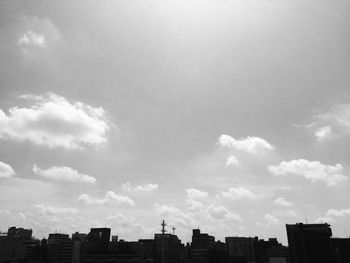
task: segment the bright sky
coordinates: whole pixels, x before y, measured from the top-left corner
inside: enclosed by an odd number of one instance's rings
[[[161,220],[165,219],[170,227],[175,226],[177,234],[185,242],[190,240],[191,229],[198,227],[222,240],[228,235],[275,237],[286,244],[285,223],[302,222],[329,222],[335,236],[349,235],[350,199],[350,101],[350,2],[337,0],[193,0],[49,1],[24,1],[0,1],[0,230],[5,232],[10,225],[33,228],[35,236],[43,237],[54,231],[70,233],[77,231],[88,232],[90,227],[110,226],[113,234],[128,240],[152,237],[154,232],[159,232]]]

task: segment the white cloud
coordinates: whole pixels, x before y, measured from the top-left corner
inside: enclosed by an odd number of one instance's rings
[[[211,219],[216,220],[227,220],[242,221],[242,219],[240,215],[230,212],[227,208],[223,206],[211,205],[207,208],[206,212]]]
[[[298,216],[297,215],[297,213],[296,212],[292,210],[288,210],[286,213],[286,215],[294,217]]]
[[[292,206],[293,204],[293,203],[288,201],[284,198],[282,197],[280,197],[276,199],[275,202],[277,204],[281,206]]]
[[[338,184],[347,180],[348,178],[341,173],[343,169],[342,164],[337,164],[333,166],[331,165],[325,165],[317,161],[310,161],[303,159],[293,160],[288,162],[284,161],[278,165],[274,166],[272,165],[268,166],[268,169],[272,174],[277,175],[296,174],[294,175],[304,176],[308,180],[313,181],[311,182],[321,181],[325,182],[328,186],[333,186]]]
[[[0,215],[10,215],[11,214],[8,210],[4,209],[3,209],[1,210],[0,211]]]
[[[331,209],[327,211],[327,215],[328,217],[332,216],[337,217],[342,217],[346,215],[350,215],[350,209],[341,209],[339,210],[335,209]]]
[[[322,127],[316,130],[315,134],[314,134],[318,141],[322,141],[325,140],[325,139],[330,137],[332,133],[332,128],[329,126],[325,126],[323,127]]]
[[[263,139],[258,137],[251,137],[243,138],[238,140],[228,135],[224,135],[224,134],[220,136],[218,140],[221,145],[225,147],[232,148],[250,153],[251,154],[255,154],[268,150],[273,150],[275,146],[273,146]]]
[[[350,104],[340,104],[335,106],[334,106],[327,110],[317,114],[313,116],[314,121],[310,125],[306,125],[307,128],[311,130],[318,141],[322,141],[327,138],[329,138],[346,135],[350,135]]]
[[[78,171],[69,167],[63,166],[57,167],[59,166],[55,166],[45,170],[40,168],[36,165],[34,165],[32,169],[34,173],[40,176],[44,177],[48,179],[58,180],[65,181],[78,181],[82,182],[95,183],[96,179],[95,178],[88,175],[79,173]]]
[[[188,228],[188,227],[193,225],[193,221],[192,217],[188,215],[189,214],[183,212],[179,209],[173,206],[167,205],[165,205],[155,204],[155,212],[157,216],[163,218],[167,221],[169,225],[173,225],[180,226],[184,228]]]
[[[327,217],[320,217],[316,219],[316,223],[334,223],[336,222],[333,218]]]
[[[188,189],[186,189],[187,197],[191,199],[199,199],[208,197],[208,193],[207,192],[192,188]]]
[[[9,165],[0,161],[0,178],[6,178],[13,177],[11,176],[15,175],[15,173],[14,169]]]
[[[35,144],[48,146],[52,148],[61,147],[68,149],[72,149],[83,148],[88,145],[99,145],[107,141],[107,132],[111,129],[111,124],[104,109],[102,108],[96,108],[78,101],[76,102],[70,102],[66,99],[53,93],[50,93],[36,98],[37,102],[30,107],[21,108],[17,107],[10,108],[8,115],[0,109],[0,138],[5,139],[10,139],[18,141],[29,141]]]
[[[103,198],[99,198],[93,197],[87,194],[82,194],[78,197],[78,201],[81,201],[87,204],[96,204],[100,205],[109,204],[113,204],[124,205],[133,206],[135,205],[134,201],[127,196],[116,194],[112,191],[108,191]]]
[[[154,191],[158,189],[158,184],[150,184],[152,183],[141,185],[133,186],[128,182],[123,184],[122,183],[122,187],[125,191],[132,192],[130,191],[141,192],[149,192]]]
[[[77,209],[68,207],[58,207],[46,205],[39,204],[37,204],[33,206],[37,212],[41,214],[49,215],[62,214],[75,214],[79,211]]]
[[[196,211],[201,210],[203,208],[203,204],[200,202],[196,200],[192,199],[187,199],[186,201],[187,207],[189,210]]]
[[[225,163],[226,166],[232,166],[230,165],[234,166],[238,166],[239,164],[239,162],[237,158],[233,155],[232,155],[228,157],[226,161],[226,165]]]
[[[280,224],[280,220],[274,215],[270,214],[265,214],[264,218],[265,218],[266,221],[268,226],[273,225],[275,225]]]
[[[27,46],[34,46],[42,48],[45,47],[46,43],[46,40],[44,35],[39,33],[34,32],[30,30],[27,31],[27,32],[22,35],[18,41],[19,46],[20,45]]]
[[[227,192],[221,192],[221,195],[226,198],[233,199],[233,200],[245,198],[252,199],[257,198],[257,197],[254,193],[247,189],[243,187],[239,187],[237,188],[231,187],[233,188],[229,188]]]

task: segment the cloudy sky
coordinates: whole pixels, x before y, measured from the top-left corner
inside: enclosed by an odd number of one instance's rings
[[[12,225],[32,228],[38,238],[55,231],[69,233],[76,231],[88,232],[90,227],[109,226],[114,234],[126,239],[149,238],[160,229],[160,222],[164,218],[184,242],[190,239],[191,229],[198,227],[222,240],[226,235],[277,237],[286,244],[285,224],[299,222],[329,222],[335,236],[350,234],[350,159],[350,37],[350,2],[337,0],[156,0],[85,1],[0,1],[0,230],[5,231]]]

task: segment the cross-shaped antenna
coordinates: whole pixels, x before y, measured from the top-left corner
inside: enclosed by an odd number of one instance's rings
[[[161,231],[163,235],[164,235],[166,231],[165,228],[166,225],[164,219],[163,220],[161,226],[162,226],[162,230]]]

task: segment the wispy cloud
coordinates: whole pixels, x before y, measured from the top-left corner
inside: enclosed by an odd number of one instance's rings
[[[229,188],[228,191],[224,192],[220,192],[223,197],[235,200],[240,199],[246,198],[249,199],[254,199],[258,196],[248,189],[243,187],[236,187],[238,188],[231,187],[233,188]]]
[[[127,196],[116,194],[112,191],[108,191],[103,198],[99,198],[91,196],[88,194],[82,194],[78,197],[78,201],[80,201],[87,204],[95,204],[99,205],[110,204],[133,206],[135,205],[135,202]]]
[[[231,148],[242,151],[252,154],[255,154],[263,152],[267,150],[273,150],[275,146],[273,146],[265,140],[261,138],[257,137],[250,137],[239,139],[238,140],[228,135],[224,134],[220,136],[218,140],[219,144],[225,147]]]
[[[265,214],[264,218],[267,223],[267,227],[274,225],[279,225],[281,222],[280,221],[275,215],[271,214]]]
[[[333,186],[345,181],[349,178],[342,174],[343,167],[340,163],[333,166],[331,165],[327,165],[323,164],[318,161],[310,161],[303,159],[297,159],[299,160],[284,161],[279,164],[274,166],[272,165],[268,166],[268,170],[275,175],[285,175],[290,174],[302,176],[308,180],[315,182],[320,181],[324,182],[329,186]]]
[[[41,47],[41,48],[45,47],[46,41],[45,36],[42,34],[28,30],[27,32],[22,35],[18,41],[18,44],[24,46],[34,46]]]
[[[34,173],[45,178],[60,181],[77,181],[82,182],[95,183],[96,179],[94,177],[84,174],[80,173],[76,170],[66,166],[55,166],[48,169],[42,169],[36,165],[34,165],[32,169]]]
[[[311,131],[315,137],[319,142],[323,141],[327,139],[333,138],[346,135],[350,135],[350,104],[340,104],[332,107],[327,110],[318,113],[313,116],[313,122],[309,125],[304,126]]]
[[[59,207],[47,205],[37,204],[33,206],[34,207],[38,213],[45,214],[53,215],[58,214],[75,214],[79,211],[77,209],[69,207]]]
[[[151,183],[140,185],[133,186],[128,182],[123,184],[122,185],[123,190],[130,192],[150,192],[154,191],[158,189],[158,184],[151,184]]]
[[[282,197],[277,197],[279,198],[275,199],[275,203],[281,206],[288,206],[286,207],[290,206],[293,206],[293,203],[288,201],[284,198]]]
[[[7,178],[11,177],[15,175],[15,172],[13,168],[8,164],[4,163],[0,161],[0,178]]]
[[[350,215],[350,209],[329,209],[327,212],[327,216],[330,217],[342,217],[346,215]]]
[[[225,164],[227,166],[238,166],[239,164],[239,160],[233,155],[232,155],[228,157]]]
[[[186,189],[186,193],[188,198],[195,199],[199,199],[208,197],[208,193],[204,191],[199,190],[194,188],[188,188],[190,189]]]
[[[217,220],[225,220],[242,221],[242,219],[240,215],[235,213],[230,212],[226,207],[222,206],[211,205],[207,208],[206,212],[208,216],[212,219]]]

